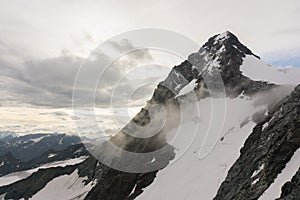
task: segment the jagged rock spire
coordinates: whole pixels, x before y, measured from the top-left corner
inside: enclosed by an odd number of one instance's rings
[[[225,32],[220,34],[218,34],[212,37],[201,47],[210,52],[213,53],[217,50],[219,50],[222,46],[228,51],[235,51],[235,53],[239,54],[243,57],[245,57],[247,55],[252,55],[258,58],[260,58],[256,55],[249,49],[239,41],[237,37],[232,33],[228,31]]]
[[[221,34],[218,34],[208,39],[208,41],[200,48],[198,52],[192,54],[188,57],[188,61],[199,71],[198,82],[200,86],[200,84],[205,85],[207,81],[213,80],[216,73],[221,75],[222,80],[224,84],[227,96],[235,97],[242,93],[251,95],[259,91],[265,90],[274,86],[265,82],[254,81],[242,75],[240,67],[243,63],[244,58],[247,56],[253,56],[259,59],[260,58],[239,41],[237,37],[233,34],[228,31]],[[204,81],[203,77],[206,77],[206,81]],[[199,86],[196,90],[200,88]]]

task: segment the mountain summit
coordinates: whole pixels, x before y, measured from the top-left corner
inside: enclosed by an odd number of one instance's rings
[[[214,53],[222,48],[224,48],[228,51],[232,52],[239,54],[244,57],[247,55],[252,55],[258,58],[260,58],[259,57],[252,53],[247,47],[242,44],[234,34],[228,31],[225,32],[221,34],[218,34],[210,38],[203,46],[204,49],[212,53]]]
[[[172,98],[180,93],[180,90],[194,80],[196,81],[195,87],[194,89],[199,97],[201,98],[213,95],[208,92],[207,83],[213,86],[217,83],[223,87],[223,84],[227,96],[232,97],[236,97],[242,93],[248,95],[252,95],[258,92],[261,92],[275,87],[275,84],[264,82],[266,81],[258,81],[252,80],[242,74],[241,67],[245,58],[250,57],[260,62],[260,58],[240,42],[235,35],[227,31],[221,34],[216,35],[210,38],[199,50],[199,51],[190,55],[187,60],[178,65],[173,68],[166,79],[158,85],[158,87],[152,98],[158,102],[164,102],[167,98]],[[206,89],[206,92],[202,89]]]

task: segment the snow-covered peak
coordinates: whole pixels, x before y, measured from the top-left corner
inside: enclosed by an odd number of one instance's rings
[[[228,31],[225,32],[212,37],[200,48],[198,52],[191,54],[188,58],[189,62],[193,64],[196,69],[201,73],[209,73],[215,70],[222,70],[239,71],[238,66],[242,64],[242,59],[247,55],[252,55],[258,58],[258,56],[254,55],[248,48],[241,43],[235,35]]]
[[[259,58],[259,57],[253,54],[250,49],[249,49],[240,42],[237,36],[236,36],[232,33],[230,31],[226,31],[226,32],[215,35],[212,37],[204,44],[200,50],[203,48],[212,54],[216,53],[217,49],[218,50],[224,45],[227,51],[232,52],[230,53],[238,54],[243,57],[246,55],[253,55]]]
[[[195,71],[199,72],[197,77],[194,78],[199,80],[197,82],[199,85],[206,81],[204,81],[203,76],[207,80],[212,80],[213,82],[215,77],[220,76],[224,84],[227,96],[236,97],[242,93],[249,96],[262,91],[266,90],[271,89],[273,84],[269,84],[263,81],[265,80],[256,81],[250,77],[248,77],[242,73],[240,68],[245,58],[250,56],[254,58],[258,61],[260,61],[260,58],[244,45],[243,45],[235,35],[228,31],[221,34],[218,34],[212,37],[200,48],[198,52],[192,54],[188,57],[188,61],[192,64]]]
[[[227,31],[225,32],[224,32],[218,35],[217,36],[215,39],[215,41],[222,41],[227,39],[232,35],[234,35],[228,31]]]
[[[241,44],[236,36],[232,33],[228,31],[225,31],[225,32],[218,34],[209,39],[213,41],[213,45],[217,45],[218,43],[222,44],[235,45],[240,46],[240,44]]]
[[[249,92],[254,93],[262,88],[267,89],[266,84],[260,84],[256,83],[254,84],[245,77],[241,75],[240,67],[243,63],[243,59],[248,56],[252,56],[258,60],[261,59],[250,51],[246,46],[241,43],[235,35],[228,31],[216,35],[208,39],[208,41],[200,48],[198,52],[192,53],[188,58],[189,63],[192,64],[192,70],[181,70],[181,68],[187,68],[191,66],[185,65],[176,66],[176,70],[184,77],[188,77],[192,76],[189,82],[194,79],[198,79],[197,84],[202,84],[201,79],[206,76],[206,80],[216,80],[213,78],[220,75],[223,81],[226,85],[227,89],[232,92],[231,96],[238,96],[243,90],[242,85],[243,81],[247,86]],[[180,87],[176,87],[176,92],[183,88],[188,82],[182,84],[181,82],[176,80],[174,85],[180,85]],[[167,79],[171,83],[173,79]],[[194,73],[190,75],[186,73]],[[233,86],[235,89],[231,90]],[[196,86],[195,88],[201,88]]]

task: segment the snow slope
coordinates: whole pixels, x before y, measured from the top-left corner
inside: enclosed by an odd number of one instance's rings
[[[224,99],[216,99],[208,98],[200,100],[197,104],[201,112],[200,115],[193,113],[196,109],[191,106],[183,107],[192,117],[182,122],[179,132],[183,132],[184,137],[173,141],[172,145],[176,147],[176,157],[169,166],[164,169],[159,171],[154,181],[151,185],[144,189],[144,191],[137,199],[143,200],[162,199],[182,200],[183,199],[193,200],[202,199],[211,199],[215,196],[220,185],[226,177],[227,173],[230,168],[240,155],[239,151],[243,146],[245,141],[251,133],[253,128],[256,124],[251,120],[253,115],[259,112],[267,114],[267,107],[263,104],[257,103],[264,99],[270,103],[272,96],[270,91],[270,96],[267,94],[250,98],[243,95],[235,99],[226,98],[224,104]],[[244,59],[243,63],[240,69],[243,75],[257,81],[265,81],[277,84],[286,85],[294,85],[300,83],[300,68],[289,67],[285,68],[274,67],[266,64],[261,60],[251,55],[247,55]],[[178,133],[174,128],[167,136],[175,137]],[[226,115],[224,123],[222,118],[225,106]],[[275,93],[280,93],[280,89],[276,89]],[[220,134],[220,125],[224,124]],[[189,140],[195,137],[189,146]],[[187,87],[189,92],[191,89]],[[289,174],[288,178],[292,178]],[[274,192],[270,193],[274,196]],[[289,172],[289,165],[287,169]]]
[[[260,81],[267,81],[273,83],[284,85],[289,84],[295,85],[300,83],[300,68],[294,67],[275,67],[267,64],[261,60],[253,56],[251,56],[247,55],[244,59],[243,63],[239,70],[241,70],[243,75],[248,77],[253,80]]]
[[[255,125],[251,120],[251,116],[255,113],[265,108],[265,106],[254,106],[255,99],[249,99],[240,97],[235,99],[217,99],[215,103],[211,107],[212,99],[208,98],[199,101],[198,105],[201,112],[200,119],[192,118],[182,123],[181,128],[185,136],[183,139],[191,138],[191,127],[199,121],[199,126],[194,139],[186,151],[179,153],[182,148],[182,143],[188,143],[182,140],[178,143],[172,143],[177,148],[176,156],[182,155],[164,169],[159,171],[155,180],[137,199],[143,200],[164,199],[180,200],[185,199],[191,200],[206,199],[212,199],[215,195],[220,184],[224,180],[229,169],[239,156],[239,151]],[[224,100],[225,100],[226,114],[224,125],[220,133],[218,128],[222,122],[222,119],[218,117],[223,115],[221,107]],[[195,108],[187,108],[189,113]],[[212,115],[216,115],[213,121]]]
[[[41,141],[43,139],[49,135],[45,135],[47,136],[43,136],[32,139],[28,140],[29,141],[33,141],[31,142],[37,143]]]
[[[179,91],[179,92],[176,96],[176,97],[187,94],[188,93],[192,91],[193,91],[193,90],[196,86],[197,85],[196,81],[198,80],[195,79],[193,80]]]
[[[0,187],[6,185],[8,185],[15,182],[26,178],[32,174],[40,169],[42,169],[54,167],[63,167],[69,165],[74,165],[82,162],[88,157],[83,156],[82,157],[70,159],[68,160],[60,161],[49,163],[46,164],[36,168],[24,171],[16,172],[0,177]]]

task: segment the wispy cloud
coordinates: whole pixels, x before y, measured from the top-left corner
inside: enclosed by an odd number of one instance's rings
[[[270,52],[263,55],[262,56],[263,59],[267,62],[273,65],[278,66],[289,66],[300,67],[300,55],[299,57],[300,48],[294,48],[292,49],[284,49],[277,51]]]

